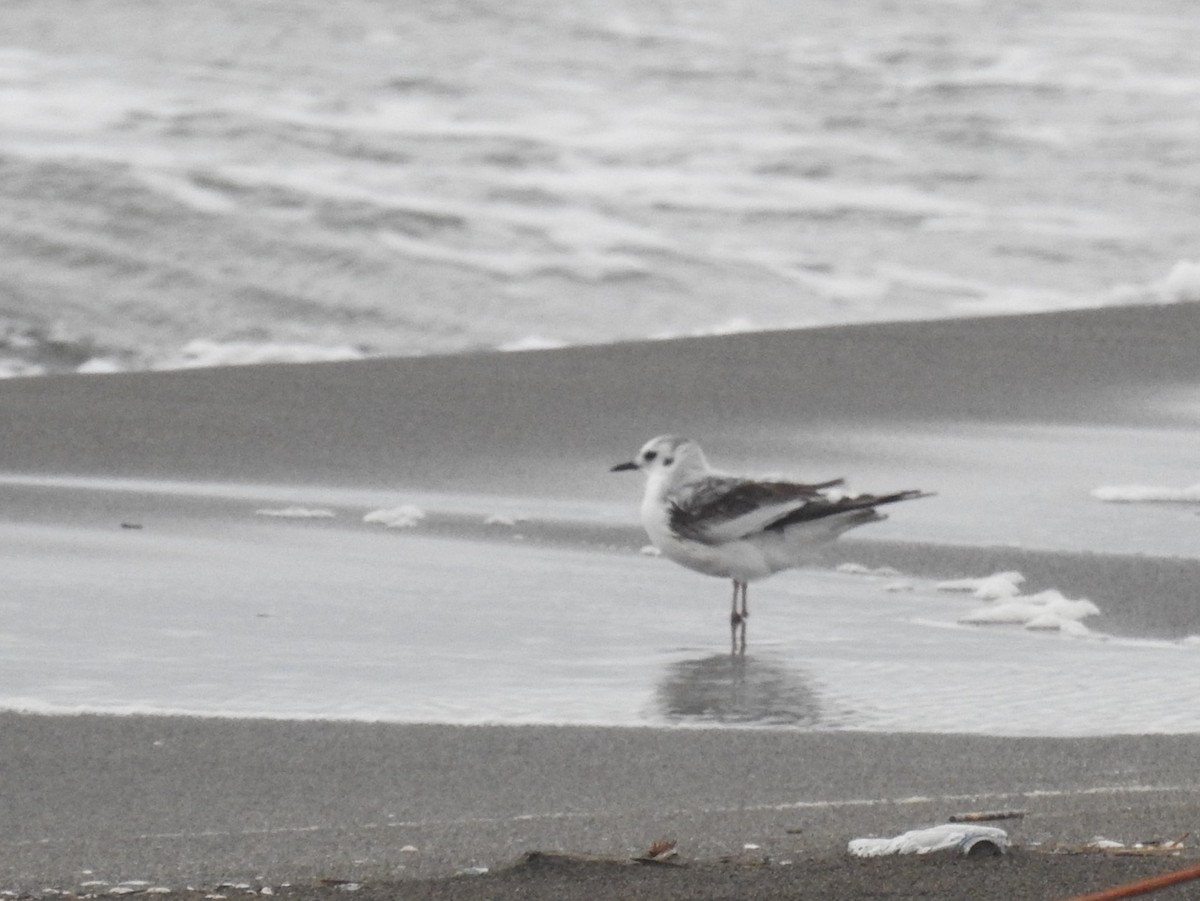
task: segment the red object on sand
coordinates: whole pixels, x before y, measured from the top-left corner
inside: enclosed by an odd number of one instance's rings
[[[1065,901],[1115,901],[1148,893],[1194,879],[1200,879],[1200,865],[1197,865],[1097,892],[1073,897]]]

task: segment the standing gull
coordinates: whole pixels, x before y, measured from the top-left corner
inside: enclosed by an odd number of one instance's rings
[[[647,478],[640,516],[649,538],[662,554],[687,568],[734,581],[731,623],[733,642],[744,647],[748,582],[803,564],[809,548],[832,541],[848,529],[887,518],[873,509],[880,505],[929,496],[920,490],[906,490],[884,495],[849,495],[829,491],[843,484],[842,479],[810,484],[729,476],[712,471],[697,442],[673,436],[658,436],[645,444],[633,460],[613,466],[611,471],[642,470]]]

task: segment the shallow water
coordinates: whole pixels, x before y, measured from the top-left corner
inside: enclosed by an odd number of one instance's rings
[[[1194,277],[1167,278],[1177,262],[1196,257],[1200,82],[1199,23],[1184,0],[992,3],[940,0],[917,4],[662,2],[507,3],[213,3],[191,9],[161,0],[49,1],[0,10],[0,244],[7,264],[1,277],[0,372],[128,367],[604,341],[701,332],[1200,298]]]
[[[389,532],[360,521],[363,511],[338,507],[333,517],[294,520],[256,515],[253,500],[177,498],[147,502],[144,495],[91,492],[88,504],[72,494],[66,524],[50,498],[0,526],[6,553],[5,592],[0,604],[0,707],[49,712],[102,711],[460,723],[584,723],[1064,735],[1199,731],[1197,640],[1150,640],[1106,635],[1103,610],[1081,635],[961,625],[959,619],[986,603],[901,574],[860,574],[812,568],[784,574],[752,587],[748,650],[730,655],[726,585],[629,550],[523,540],[520,525],[497,525],[492,539],[437,537],[416,528]]]

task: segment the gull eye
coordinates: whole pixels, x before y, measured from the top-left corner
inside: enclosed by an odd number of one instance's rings
[[[643,459],[647,462],[653,461],[657,456],[657,452],[653,451],[646,451],[643,455]]]
[[[674,461],[674,457],[668,457],[664,459],[663,464],[664,466],[668,466],[672,465]]]

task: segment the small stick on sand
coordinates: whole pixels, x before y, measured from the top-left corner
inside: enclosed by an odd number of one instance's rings
[[[952,823],[967,822],[978,822],[1022,818],[1026,815],[1026,811],[1020,810],[1010,810],[1006,811],[992,811],[970,812],[951,816],[948,821]]]

